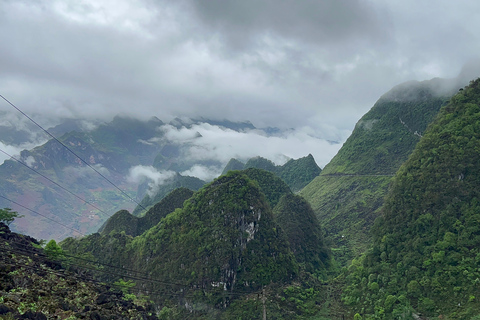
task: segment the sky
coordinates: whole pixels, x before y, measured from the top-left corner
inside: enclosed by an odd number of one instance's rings
[[[0,94],[46,126],[59,118],[82,118],[108,121],[120,113],[145,119],[156,116],[164,121],[180,116],[251,122],[257,127],[277,127],[290,130],[293,136],[284,138],[285,144],[257,139],[257,149],[266,144],[279,151],[296,144],[299,136],[304,135],[304,148],[291,154],[306,155],[312,152],[322,168],[328,162],[351,132],[359,118],[369,110],[380,96],[399,83],[411,80],[427,80],[435,77],[450,78],[457,76],[464,64],[477,57],[480,50],[480,2],[468,0],[448,1],[316,0],[234,0],[135,0],[2,0],[0,4]],[[0,145],[12,153],[30,145],[14,146]],[[0,99],[0,111],[12,111],[12,107]],[[340,142],[333,149],[326,141]],[[256,142],[249,140],[241,148]]]

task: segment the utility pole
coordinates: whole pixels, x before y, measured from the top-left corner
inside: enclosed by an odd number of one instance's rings
[[[265,286],[263,286],[262,290],[262,294],[263,310],[263,320],[267,320],[266,309],[266,301],[265,290]]]

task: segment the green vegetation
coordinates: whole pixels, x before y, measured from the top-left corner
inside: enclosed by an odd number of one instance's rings
[[[272,161],[265,158],[261,157],[258,156],[250,159],[247,161],[244,168],[246,169],[250,168],[254,168],[261,169],[271,172],[276,172],[277,169],[275,164]]]
[[[182,207],[184,202],[193,195],[194,192],[185,188],[179,188],[172,191],[159,202],[149,209],[143,217],[138,217],[134,216],[125,210],[121,210],[108,219],[104,226],[98,231],[103,235],[114,233],[124,233],[131,236],[137,236],[159,223],[163,218],[176,209]]]
[[[235,159],[231,159],[223,171],[224,174],[231,170],[240,170],[252,168],[265,170],[273,173],[283,180],[293,192],[298,192],[316,177],[320,174],[321,170],[316,163],[312,155],[310,154],[307,156],[296,160],[291,159],[283,165],[277,166],[270,160],[260,157],[255,157],[248,160],[246,164],[243,163]]]
[[[406,161],[428,126],[448,98],[437,93],[440,79],[435,79],[430,81],[412,82],[397,86],[380,98],[373,108],[358,121],[354,130],[337,154],[316,178],[299,192],[311,205],[321,224],[327,242],[332,249],[335,259],[341,266],[347,266],[353,258],[358,256],[367,249],[371,241],[370,231],[382,205],[390,183],[391,179],[402,163]]]
[[[320,174],[322,170],[318,166],[315,161],[312,155],[310,154],[307,156],[296,160],[292,159],[279,168],[278,173],[279,177],[286,182],[289,187],[295,192],[299,191],[307,185],[316,177]]]
[[[222,173],[222,176],[230,171],[242,170],[245,168],[245,164],[240,161],[236,159],[233,158],[229,160]]]
[[[66,271],[59,261],[61,250],[53,239],[43,250],[35,239],[11,232],[5,224],[0,223],[0,319],[155,319],[153,306],[147,303],[137,304],[128,297],[128,290],[124,290],[125,294],[117,290],[113,291],[93,280],[85,271],[72,265]]]
[[[179,209],[169,215],[158,225],[150,229],[143,235],[134,239],[132,243],[132,255],[136,256],[134,263],[134,268],[142,268],[168,281],[178,280],[204,287],[217,283],[231,291],[236,289],[251,290],[270,283],[289,279],[297,272],[295,262],[286,242],[279,231],[275,229],[272,214],[263,195],[255,184],[244,175],[238,172],[233,172],[216,180],[202,189],[186,202],[183,209]],[[144,260],[144,256],[151,256],[147,264]]]
[[[270,208],[274,208],[277,204],[282,196],[292,193],[290,189],[286,183],[281,179],[274,174],[268,171],[261,169],[253,168],[249,168],[242,171],[245,175],[256,182],[265,196],[270,206]]]
[[[473,319],[479,316],[480,302],[479,269],[480,249],[480,169],[478,165],[478,157],[480,150],[480,78],[453,97],[427,131],[408,160],[399,170],[384,204],[381,217],[376,220],[373,230],[373,248],[351,266],[347,280],[349,285],[344,294],[344,301],[367,319],[392,319],[404,315],[408,319],[415,315],[447,319]]]
[[[305,316],[319,313],[326,295],[317,279],[310,277],[310,273],[321,276],[327,273],[330,266],[328,251],[322,242],[321,233],[313,215],[306,202],[297,196],[293,196],[284,182],[269,172],[254,168],[243,171],[232,171],[202,188],[184,203],[183,208],[177,208],[139,236],[131,237],[124,232],[95,234],[78,240],[70,238],[60,244],[67,253],[77,255],[91,253],[99,263],[117,266],[121,266],[150,275],[156,282],[138,280],[134,288],[137,292],[152,291],[157,294],[151,297],[161,309],[160,318],[183,319],[190,309],[198,320],[211,318],[234,319],[241,317],[254,319],[262,313],[255,313],[263,308],[262,299],[257,295],[265,289],[269,302],[264,305],[269,314],[282,318],[289,314],[291,319],[301,319]],[[297,249],[304,244],[306,252],[299,254],[300,264],[296,260],[283,229],[276,224],[270,207],[262,190],[266,185],[268,192],[278,198],[286,194],[293,197],[281,200],[279,204],[279,217],[289,219],[292,223],[283,222],[286,227],[295,225],[294,219],[309,220],[310,226],[305,229],[305,238],[295,243]],[[106,281],[120,281],[120,276],[99,275],[99,279]],[[187,309],[178,306],[179,298],[183,305],[189,305]],[[270,185],[265,183],[270,180],[278,182]],[[169,285],[158,286],[158,282]],[[285,229],[292,231],[294,227]],[[255,177],[258,181],[248,177]]]
[[[331,265],[331,254],[329,249],[325,246],[321,229],[317,219],[313,211],[307,201],[300,196],[291,194],[285,194],[273,210],[275,220],[285,233],[288,241],[297,261],[304,266],[305,270],[312,273],[317,273],[317,276],[326,277]]]
[[[8,226],[9,225],[17,218],[20,218],[24,216],[20,215],[16,212],[9,208],[3,208],[5,209],[0,209],[0,222],[4,223]]]
[[[63,249],[57,244],[55,240],[51,239],[45,246],[44,251],[45,253],[50,259],[55,260],[61,259],[64,255]]]
[[[132,213],[135,216],[141,216],[147,212],[152,206],[159,202],[172,191],[178,188],[184,188],[189,189],[195,191],[199,190],[206,182],[195,177],[183,176],[177,173],[173,179],[161,185],[153,196],[146,194],[140,203],[140,205],[135,208]],[[139,193],[144,193],[148,187],[146,183],[138,187],[141,189],[146,189],[142,192],[139,190]]]

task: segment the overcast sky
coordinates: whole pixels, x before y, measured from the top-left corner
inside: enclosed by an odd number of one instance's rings
[[[359,118],[370,109],[378,98],[396,84],[409,80],[424,80],[436,77],[450,78],[456,76],[466,61],[477,57],[480,50],[480,2],[470,0],[404,1],[362,0],[174,0],[1,0],[0,8],[0,93],[30,115],[42,114],[51,117],[81,117],[107,120],[120,113],[146,118],[156,116],[165,121],[177,116],[251,121],[257,127],[272,126],[317,131],[316,137],[345,139]],[[9,105],[0,100],[0,110],[12,111]]]

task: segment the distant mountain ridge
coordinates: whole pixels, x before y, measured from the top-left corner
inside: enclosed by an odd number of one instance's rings
[[[273,173],[286,182],[289,187],[295,192],[299,191],[315,178],[315,177],[319,175],[322,170],[316,163],[312,155],[310,154],[306,156],[298,159],[291,159],[283,165],[275,165],[272,161],[262,157],[256,157],[249,159],[244,165],[241,161],[232,158],[225,167],[222,174],[226,174],[229,170],[241,170],[249,168],[253,168],[262,169]]]
[[[13,229],[41,238],[52,238],[59,239],[74,234],[73,230],[65,228],[49,228],[50,220],[55,220],[82,233],[88,233],[96,230],[112,213],[122,209],[133,210],[137,214],[159,201],[170,191],[178,187],[184,186],[197,191],[205,182],[197,178],[185,176],[179,177],[179,173],[189,169],[194,165],[215,166],[223,166],[221,162],[216,160],[200,161],[186,161],[185,153],[188,146],[168,139],[163,128],[174,126],[176,128],[189,128],[193,125],[206,124],[240,132],[257,129],[250,123],[202,119],[192,120],[184,118],[174,119],[168,124],[154,117],[145,121],[117,115],[111,122],[105,123],[68,119],[48,130],[76,154],[126,193],[128,197],[88,167],[79,159],[56,141],[51,140],[31,150],[24,150],[17,158],[27,166],[22,165],[12,160],[7,160],[0,168],[0,177],[4,181],[0,187],[5,198],[21,204],[39,213],[26,212],[29,219],[20,219],[12,225]],[[177,178],[160,186],[156,198],[150,199],[146,194],[148,183],[138,184],[127,179],[131,169],[136,166],[152,166],[159,172],[171,170],[176,171]],[[13,134],[5,143],[21,142],[30,138],[26,131],[13,132],[11,124],[5,122],[5,126],[0,129]],[[0,207],[16,207],[11,201],[1,198]],[[55,185],[36,174],[34,169],[65,188]],[[129,198],[138,199],[141,206],[134,207],[134,203]],[[96,207],[83,202],[79,198],[85,199]]]

